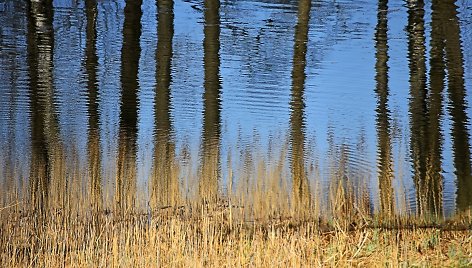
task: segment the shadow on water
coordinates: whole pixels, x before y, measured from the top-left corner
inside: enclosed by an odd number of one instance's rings
[[[199,193],[200,198],[204,201],[213,202],[217,200],[220,177],[220,152],[221,120],[220,116],[221,106],[221,102],[220,98],[221,92],[220,63],[220,57],[219,53],[220,47],[220,17],[219,12],[220,4],[220,0],[204,0],[204,39],[203,43],[204,55],[203,61],[204,67],[203,126],[201,170]]]
[[[378,175],[380,199],[380,208],[383,216],[390,217],[394,215],[394,200],[392,183],[393,179],[392,147],[391,143],[390,110],[388,104],[389,97],[388,76],[388,62],[389,58],[388,51],[388,21],[387,17],[388,11],[388,0],[379,0],[378,6],[377,25],[375,34],[376,62],[375,68],[376,72],[375,81],[376,79],[376,87],[375,92],[377,96],[377,106],[376,110],[377,116],[376,121],[377,129],[378,151],[378,159],[379,171]]]
[[[305,167],[305,155],[304,151],[305,141],[304,112],[304,91],[306,76],[305,72],[308,37],[308,26],[310,18],[311,0],[300,0],[298,8],[298,20],[295,31],[295,37],[292,76],[292,89],[290,107],[291,111],[290,120],[291,161],[292,183],[292,197],[293,207],[296,213],[304,211],[308,211],[311,204],[311,196],[308,179]]]
[[[98,78],[97,80],[98,62],[98,58],[96,50],[97,42],[97,31],[96,26],[98,13],[97,12],[97,4],[96,0],[86,0],[85,5],[86,21],[87,19],[86,30],[85,65],[87,75],[88,111],[88,165],[89,191],[91,206],[98,210],[102,208],[102,195],[101,158],[100,139],[99,126],[100,124],[99,119]]]
[[[174,30],[174,12],[173,8],[174,4],[173,0],[157,0],[158,37],[156,55],[156,88],[154,108],[155,118],[155,139],[154,168],[151,186],[151,208],[156,208],[176,205],[179,200],[179,183],[175,163],[175,145],[172,139],[172,125],[170,111],[171,101],[171,93],[170,89],[171,79],[172,50]]]
[[[52,1],[30,1],[28,5],[28,23],[27,44],[28,56],[29,84],[31,127],[31,137],[32,145],[30,171],[30,192],[33,209],[40,211],[45,211],[52,205],[63,205],[65,191],[65,183],[63,173],[62,145],[59,139],[59,124],[54,100],[53,65],[54,36],[53,23],[53,12]]]
[[[138,0],[127,0],[124,11],[123,38],[123,43],[121,53],[121,92],[118,153],[116,181],[115,200],[118,211],[127,211],[134,208],[136,196],[136,187],[137,171],[136,162],[137,152],[138,110],[138,92],[139,88],[138,81],[138,75],[140,52],[141,20],[142,14],[141,5],[142,1]]]

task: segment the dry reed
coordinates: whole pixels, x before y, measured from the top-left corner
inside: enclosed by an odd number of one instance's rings
[[[199,189],[188,195],[181,191],[182,198],[171,200],[169,205],[159,204],[138,205],[146,202],[136,202],[133,208],[125,211],[116,211],[121,208],[109,202],[94,204],[97,199],[93,192],[88,193],[82,189],[94,190],[70,175],[83,176],[76,166],[69,167],[65,163],[48,175],[62,178],[67,174],[75,187],[64,187],[58,200],[52,187],[49,204],[43,204],[41,209],[26,195],[6,194],[2,197],[0,211],[0,267],[183,267],[311,267],[358,266],[362,267],[463,266],[472,265],[472,249],[471,214],[464,213],[447,220],[418,218],[409,214],[386,216],[380,211],[373,214],[367,191],[361,186],[365,183],[352,181],[343,173],[333,180],[325,199],[322,194],[323,190],[319,183],[310,183],[311,197],[303,196],[303,207],[292,196],[298,192],[290,189],[292,172],[286,159],[287,148],[282,146],[280,152],[272,154],[277,160],[255,153],[248,153],[235,173],[230,155],[228,159],[226,190],[221,185],[211,186],[219,189],[218,198],[212,202],[200,197],[201,191],[198,187],[199,176],[205,176],[201,171],[193,172],[191,165],[180,165],[180,174],[187,174],[185,180],[169,177],[178,176],[177,172],[166,173],[166,182],[178,180],[188,188]],[[12,187],[15,193],[28,191]],[[307,171],[307,177],[316,176],[317,172],[311,173]],[[128,201],[136,198],[124,196]]]

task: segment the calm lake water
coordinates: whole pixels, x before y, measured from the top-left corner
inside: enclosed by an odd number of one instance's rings
[[[175,192],[186,193],[193,189],[187,178],[203,174],[198,185],[209,194],[228,191],[228,185],[237,184],[250,174],[257,177],[258,162],[264,160],[266,167],[287,161],[286,176],[295,194],[303,194],[304,185],[318,185],[320,190],[314,194],[325,194],[332,180],[339,178],[367,185],[374,209],[449,214],[472,207],[471,131],[472,49],[472,0],[395,1],[271,0],[144,1],[92,0],[21,1],[0,0],[0,186],[3,193],[14,189],[24,196],[45,196],[53,177],[60,173],[68,188],[75,179],[87,180],[95,199],[105,198],[107,186],[118,203],[125,204],[130,192],[163,205],[173,204]]]

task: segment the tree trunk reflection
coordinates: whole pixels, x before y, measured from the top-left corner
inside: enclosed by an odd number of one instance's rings
[[[449,99],[448,112],[451,114],[452,124],[453,157],[457,182],[457,190],[456,203],[458,211],[463,211],[472,208],[472,188],[471,159],[468,127],[469,119],[467,115],[466,92],[464,78],[464,62],[461,44],[461,39],[460,27],[456,9],[455,1],[449,0],[444,1],[438,1],[437,6],[441,13],[441,24],[443,28],[445,43],[446,64],[448,83],[448,95]]]
[[[136,195],[136,189],[137,169],[136,165],[138,117],[138,92],[139,88],[138,81],[138,73],[140,53],[141,19],[142,14],[141,7],[142,0],[127,0],[124,12],[125,15],[123,29],[123,43],[121,53],[121,89],[120,116],[117,171],[116,180],[115,200],[118,212],[128,211],[134,207]]]
[[[295,212],[300,215],[308,211],[311,206],[311,194],[305,166],[305,154],[304,150],[305,142],[304,103],[304,91],[306,75],[305,73],[307,45],[308,41],[308,28],[310,16],[311,0],[300,0],[298,8],[298,20],[295,31],[295,38],[292,75],[292,89],[290,106],[291,110],[290,120],[291,160],[292,184],[292,196],[293,208]]]
[[[388,62],[389,58],[388,51],[388,22],[387,18],[388,6],[388,0],[379,0],[378,7],[377,24],[375,38],[376,46],[376,74],[375,78],[376,82],[377,106],[377,116],[376,120],[377,124],[378,154],[379,173],[378,178],[379,182],[380,202],[381,213],[386,217],[390,217],[394,215],[394,197],[392,185],[393,175],[393,171],[390,122],[390,110],[388,106],[389,93],[388,82]]]
[[[421,215],[429,215],[438,216],[442,214],[442,186],[441,163],[442,145],[441,122],[442,113],[441,109],[445,75],[444,70],[444,47],[438,14],[433,3],[431,42],[430,75],[429,91],[426,82],[426,63],[425,56],[426,50],[424,24],[424,1],[409,1],[409,7],[408,32],[409,36],[410,84],[410,105],[411,149],[414,172],[414,180],[416,188],[417,212]]]
[[[101,162],[100,137],[99,130],[100,126],[99,119],[98,79],[97,78],[98,58],[96,50],[97,33],[96,31],[97,9],[97,5],[96,0],[86,0],[85,5],[86,17],[87,21],[86,30],[85,67],[87,73],[88,107],[88,156],[89,192],[91,205],[96,209],[102,209]]]
[[[156,208],[176,205],[179,200],[179,184],[176,172],[175,159],[175,146],[172,140],[172,125],[170,116],[170,95],[172,52],[172,42],[174,31],[174,19],[173,6],[174,4],[172,0],[157,0],[158,10],[158,39],[156,55],[156,80],[155,115],[155,140],[154,167],[154,172],[151,185],[151,204],[152,208]]]
[[[53,22],[53,8],[52,1],[30,1],[28,5],[28,61],[30,84],[31,129],[32,151],[30,178],[30,191],[33,208],[44,212],[49,205],[64,206],[65,184],[62,146],[59,137],[59,124],[54,101],[53,68],[54,35]]]
[[[204,4],[205,8],[204,15],[204,41],[203,45],[204,49],[204,101],[203,121],[202,162],[199,192],[200,197],[205,201],[210,202],[214,202],[217,200],[220,175],[220,137],[221,133],[220,118],[221,103],[220,96],[221,85],[219,72],[220,64],[219,52],[220,46],[220,18],[219,14],[220,0],[205,0]]]

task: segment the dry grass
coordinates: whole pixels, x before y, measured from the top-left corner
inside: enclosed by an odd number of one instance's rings
[[[255,217],[257,206],[235,202],[230,206],[228,200],[221,199],[219,204],[202,204],[197,201],[178,207],[170,207],[143,212],[114,213],[108,210],[98,211],[78,204],[61,209],[50,209],[41,213],[26,209],[21,203],[14,203],[1,209],[0,230],[0,264],[4,267],[23,267],[27,266],[50,267],[183,267],[239,267],[243,266],[270,267],[321,267],[350,266],[371,267],[450,266],[454,267],[472,265],[472,233],[470,229],[470,215],[462,215],[448,221],[432,223],[413,218],[396,218],[388,220],[374,215],[355,218],[351,215],[347,217],[335,216],[327,218],[305,213],[300,217],[293,213],[284,215],[280,213],[276,216]]]
[[[290,219],[267,222],[248,222],[232,220],[229,208],[206,209],[192,212],[183,208],[170,211],[163,210],[152,215],[144,214],[129,215],[119,219],[112,214],[98,213],[87,215],[73,215],[57,212],[46,215],[26,215],[20,211],[5,213],[6,207],[2,212],[1,229],[0,262],[3,267],[21,267],[28,266],[51,267],[184,267],[234,267],[246,266],[269,267],[307,267],[359,266],[363,267],[434,266],[464,266],[472,264],[472,236],[469,230],[456,231],[427,228],[383,229],[363,227],[346,230],[335,223],[331,226],[320,226],[320,222],[310,221],[298,222]]]
[[[192,168],[186,171],[183,165],[179,171],[188,175],[186,188],[197,189],[187,194],[181,190],[178,204],[165,196],[155,203],[137,202],[129,209],[118,211],[113,198],[102,196],[103,204],[94,204],[94,189],[80,183],[80,171],[71,172],[66,164],[55,171],[61,174],[50,174],[62,179],[66,173],[77,186],[64,188],[59,200],[51,189],[49,203],[42,204],[39,210],[31,196],[18,194],[27,193],[29,189],[14,189],[1,197],[0,218],[0,267],[214,267],[351,267],[389,267],[472,266],[472,246],[471,215],[466,213],[447,220],[436,218],[418,218],[409,214],[398,216],[385,215],[381,210],[373,214],[367,191],[354,185],[365,183],[349,180],[345,172],[334,179],[324,199],[320,184],[299,182],[306,189],[300,188],[305,194],[298,199],[292,196],[300,192],[292,190],[290,166],[285,160],[286,148],[278,153],[274,154],[278,159],[267,159],[259,155],[247,156],[238,172],[233,172],[233,165],[228,165],[227,190],[219,190],[218,196],[213,202],[199,196],[201,190],[198,186],[202,168],[192,177]],[[168,205],[156,205],[167,199],[173,201]],[[306,178],[312,178],[317,172],[315,168],[313,174],[307,171]],[[233,185],[233,176],[237,176],[237,183]],[[178,178],[165,177],[168,182]],[[176,177],[177,172],[166,173]],[[136,198],[124,196],[124,200]],[[218,169],[206,168],[213,172]]]

